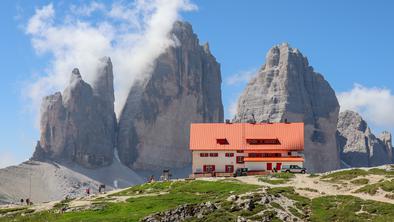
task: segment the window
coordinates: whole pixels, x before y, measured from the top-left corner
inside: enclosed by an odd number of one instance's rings
[[[225,165],[225,172],[228,173],[233,173],[234,171],[234,166],[232,165]]]
[[[291,156],[291,152],[288,152],[288,156]]]
[[[208,157],[209,156],[208,153],[200,153],[200,157]]]
[[[236,162],[240,164],[244,163],[244,157],[242,156],[237,156],[236,161]]]
[[[244,153],[244,151],[242,150],[237,150],[237,153]]]
[[[215,165],[204,165],[203,168],[203,172],[206,173],[211,173],[215,171]]]
[[[226,153],[225,156],[228,157],[234,157],[234,153]]]
[[[247,139],[247,143],[251,145],[276,145],[280,144],[279,140],[277,139]]]
[[[251,157],[281,157],[281,154],[279,153],[249,153],[248,156]]]
[[[210,157],[218,157],[218,153],[210,153]]]
[[[217,144],[224,145],[228,145],[229,143],[227,139],[225,138],[219,138],[221,139],[216,139],[217,143]]]

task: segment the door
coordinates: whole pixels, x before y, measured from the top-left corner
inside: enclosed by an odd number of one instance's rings
[[[203,168],[204,173],[211,173],[215,171],[215,165],[204,165]]]
[[[266,169],[268,170],[272,170],[272,163],[267,163],[267,165]]]
[[[278,171],[281,170],[282,163],[276,163],[276,168]]]
[[[233,173],[234,171],[234,166],[232,165],[226,165],[225,168],[225,172],[228,173]]]

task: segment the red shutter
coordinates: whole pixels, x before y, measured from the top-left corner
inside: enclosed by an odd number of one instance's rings
[[[215,165],[212,165],[212,171],[215,172]]]
[[[203,172],[205,173],[207,170],[207,166],[205,165],[203,165]]]
[[[277,163],[276,165],[276,169],[279,170],[281,170],[282,163]]]
[[[267,170],[272,170],[272,163],[267,163]]]

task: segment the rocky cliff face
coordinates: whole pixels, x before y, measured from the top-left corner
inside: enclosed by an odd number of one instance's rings
[[[70,80],[69,85],[64,91],[63,95],[59,92],[44,98],[42,103],[41,112],[41,136],[32,159],[39,160],[44,160],[49,159],[63,161],[75,162],[86,167],[92,168],[109,165],[113,159],[115,140],[116,119],[114,111],[114,104],[113,81],[112,65],[109,58],[102,58],[100,67],[97,70],[97,80],[93,87],[83,81],[82,77],[78,69],[73,69]]]
[[[341,158],[345,163],[353,167],[361,167],[376,166],[390,163],[392,160],[392,154],[391,133],[385,132],[378,138],[373,134],[367,124],[358,113],[351,111],[340,112],[338,124],[338,143],[340,148]]]
[[[147,78],[135,84],[131,90],[125,106],[119,119],[118,140],[119,157],[124,164],[136,169],[145,169],[152,170],[167,167],[182,167],[191,164],[191,155],[189,151],[189,138],[190,122],[223,122],[223,109],[221,97],[221,80],[220,67],[215,58],[210,52],[207,44],[203,46],[199,45],[199,41],[190,24],[181,22],[176,22],[170,34],[175,42],[174,46],[169,48],[157,59],[152,74]]]
[[[339,106],[335,93],[328,83],[321,74],[316,73],[309,64],[307,58],[302,55],[298,49],[292,48],[287,44],[281,44],[270,49],[266,57],[266,63],[259,71],[256,77],[251,80],[240,97],[238,103],[237,112],[233,122],[247,122],[253,120],[260,122],[268,121],[275,122],[281,122],[287,120],[291,122],[305,122],[305,165],[309,170],[317,172],[328,171],[340,168],[340,162],[336,140],[336,131]]]

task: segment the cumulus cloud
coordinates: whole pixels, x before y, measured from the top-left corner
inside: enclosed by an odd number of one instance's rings
[[[243,84],[249,82],[249,80],[255,76],[256,76],[257,70],[258,69],[250,69],[248,70],[244,70],[234,74],[230,76],[226,79],[226,84],[228,85],[232,85]]]
[[[383,128],[394,128],[394,96],[390,90],[385,88],[380,88],[374,87],[370,88],[363,86],[359,84],[355,84],[352,90],[346,92],[342,92],[337,94],[338,99],[341,106],[341,111],[352,110],[360,113],[366,121],[376,127]]]
[[[121,1],[108,5],[94,1],[83,5],[72,5],[65,11],[63,16],[56,15],[56,5],[50,4],[36,10],[34,15],[30,18],[25,32],[31,37],[32,46],[38,54],[49,54],[52,58],[49,65],[38,78],[28,84],[26,95],[33,103],[33,107],[38,107],[43,96],[57,91],[61,91],[66,87],[72,69],[78,66],[85,81],[92,84],[95,80],[95,73],[99,65],[99,57],[110,56],[114,65],[115,91],[116,101],[115,105],[118,116],[126,100],[129,90],[135,80],[149,75],[155,60],[166,48],[174,43],[169,34],[173,24],[180,17],[179,12],[184,11],[196,10],[196,6],[186,0],[137,0],[132,2]],[[91,16],[93,12],[98,12],[93,19]]]
[[[73,14],[81,16],[89,16],[93,13],[97,11],[104,11],[106,7],[105,6],[103,3],[100,3],[96,1],[93,1],[88,4],[78,5],[72,5],[70,6],[70,10]]]

